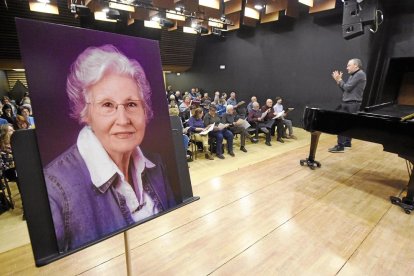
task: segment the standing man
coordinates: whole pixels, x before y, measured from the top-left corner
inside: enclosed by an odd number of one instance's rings
[[[333,78],[343,92],[341,104],[335,109],[338,111],[350,113],[355,113],[359,111],[362,101],[363,97],[363,93],[366,85],[366,75],[362,69],[362,63],[360,59],[354,58],[349,60],[347,66],[347,71],[350,76],[346,82],[343,81],[342,78],[343,73],[337,70],[332,73]],[[338,136],[337,145],[329,149],[329,152],[335,153],[340,152],[344,152],[344,147],[351,147],[351,138],[339,135]]]

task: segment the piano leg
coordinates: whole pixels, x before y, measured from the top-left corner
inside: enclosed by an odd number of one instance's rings
[[[405,212],[405,213],[410,214],[414,209],[414,178],[413,171],[411,170],[409,182],[407,188],[407,192],[406,196],[401,199],[399,197],[391,196],[390,197],[391,203],[401,207]],[[411,162],[410,160],[411,164],[413,164],[412,160]]]
[[[308,158],[300,160],[300,165],[302,166],[306,165],[312,169],[315,169],[315,167],[321,167],[321,166],[320,162],[316,161],[315,160],[315,156],[319,140],[319,138],[321,134],[321,132],[317,131],[313,131],[315,132],[311,132],[311,142],[309,156]]]

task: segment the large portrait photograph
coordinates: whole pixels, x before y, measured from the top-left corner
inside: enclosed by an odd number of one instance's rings
[[[170,122],[167,108],[159,49],[157,41],[52,24],[22,20],[18,25],[21,51],[32,99],[33,111],[36,116],[36,135],[57,243],[59,252],[69,252],[169,211],[181,203],[180,187],[175,158]]]

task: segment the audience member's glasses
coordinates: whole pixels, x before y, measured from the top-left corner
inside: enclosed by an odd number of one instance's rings
[[[115,114],[119,106],[123,106],[126,112],[130,113],[131,114],[137,114],[143,111],[142,102],[141,100],[128,100],[126,103],[120,104],[110,100],[103,100],[103,101],[87,103],[89,104],[93,104],[98,113],[105,116],[109,116]]]

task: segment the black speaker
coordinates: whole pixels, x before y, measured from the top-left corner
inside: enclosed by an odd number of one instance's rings
[[[344,39],[348,40],[360,35],[364,34],[364,30],[363,25],[362,23],[353,23],[355,24],[342,25],[343,37]]]
[[[347,25],[361,22],[362,20],[360,14],[360,7],[356,0],[350,0],[344,2],[343,13],[343,25]]]
[[[378,0],[363,0],[359,1],[355,0],[344,0],[343,15],[342,31],[344,39],[350,39],[360,35],[364,34],[364,26],[374,24],[376,20],[376,16],[378,3]]]

